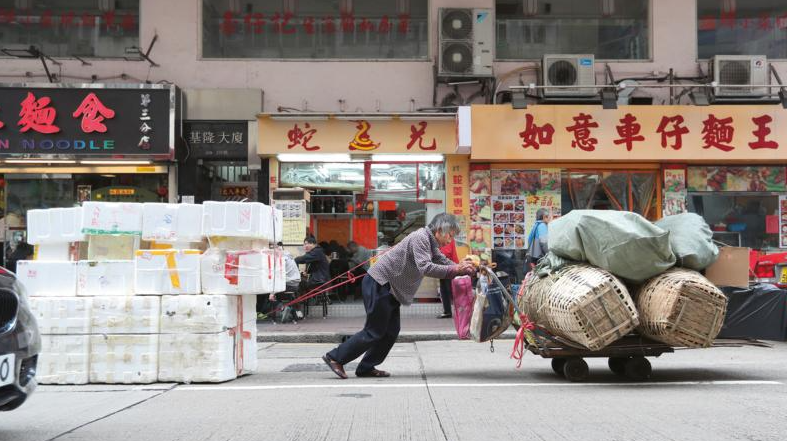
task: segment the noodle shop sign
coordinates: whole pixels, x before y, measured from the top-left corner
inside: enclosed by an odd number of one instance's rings
[[[518,110],[506,105],[472,105],[472,160],[527,160],[551,162],[566,161],[595,161],[724,162],[787,162],[787,133],[782,128],[787,126],[787,111],[780,106],[766,105],[719,106],[622,106],[615,110],[605,110],[598,106],[572,106],[540,105]]]
[[[258,154],[263,155],[272,155],[282,153],[349,153],[353,154],[408,153],[422,154],[437,153],[455,153],[457,144],[457,129],[455,117],[451,115],[439,118],[427,115],[419,116],[393,116],[389,117],[340,115],[314,119],[275,115],[264,115],[259,118],[259,133]]]

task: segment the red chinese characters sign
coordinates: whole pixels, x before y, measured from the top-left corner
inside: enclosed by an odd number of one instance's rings
[[[400,118],[396,116],[382,119],[378,117],[367,119],[345,119],[331,118],[324,120],[295,119],[275,116],[260,116],[259,123],[259,154],[270,155],[281,153],[352,153],[356,154],[369,153],[373,154],[382,153],[455,153],[457,143],[456,122],[452,115],[441,118]]]
[[[471,117],[472,131],[472,158],[479,160],[590,161],[687,161],[764,162],[787,161],[787,133],[778,129],[787,126],[787,111],[778,106],[769,105],[719,106],[625,106],[615,110],[605,110],[597,106],[564,106],[546,105],[517,110],[507,106],[476,105],[472,107]]]
[[[88,29],[113,30],[117,28],[130,32],[138,30],[138,16],[127,12],[108,11],[104,12],[79,12],[75,10],[69,11],[35,10],[0,8],[0,24],[13,24],[28,28],[37,27],[47,29],[58,27],[65,29],[77,29],[81,28]]]
[[[323,34],[327,35],[339,33],[349,34],[358,33],[377,33],[383,35],[395,32],[402,35],[408,34],[411,29],[411,16],[407,14],[399,14],[394,16],[384,15],[380,17],[358,17],[351,11],[343,11],[339,14],[320,16],[295,16],[292,12],[284,11],[269,13],[254,12],[238,13],[230,11],[225,11],[220,14],[221,20],[219,27],[221,33],[225,36],[232,36],[238,34],[258,34],[269,33],[287,35],[299,33],[308,35]]]

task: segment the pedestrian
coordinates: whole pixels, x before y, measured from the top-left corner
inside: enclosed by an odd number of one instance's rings
[[[453,300],[452,284],[453,278],[449,279],[440,279],[439,285],[440,295],[443,306],[443,313],[437,317],[443,319],[446,318],[452,318],[452,298]],[[455,240],[453,238],[448,244],[440,248],[440,251],[449,259],[455,263],[459,263]]]
[[[548,253],[548,224],[550,221],[550,214],[549,210],[545,208],[537,209],[536,216],[536,222],[529,234],[528,239],[528,264],[530,268],[534,267],[542,257]]]
[[[400,330],[400,305],[411,305],[424,276],[447,279],[460,275],[473,273],[474,267],[469,263],[455,264],[440,252],[439,247],[448,244],[459,231],[459,224],[453,215],[442,213],[434,217],[427,227],[416,230],[378,258],[377,262],[370,268],[362,283],[362,291],[367,318],[363,329],[346,341],[323,356],[322,359],[336,375],[343,379],[347,378],[343,365],[365,354],[355,371],[357,377],[390,377],[389,373],[375,368],[384,361],[397,338]]]

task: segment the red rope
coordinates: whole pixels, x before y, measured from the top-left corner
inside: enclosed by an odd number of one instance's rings
[[[520,327],[517,332],[513,349],[510,358],[517,360],[517,368],[521,368],[522,361],[525,351],[526,333],[531,332],[536,329],[535,323],[529,320],[528,316],[520,313],[519,315],[520,321]]]

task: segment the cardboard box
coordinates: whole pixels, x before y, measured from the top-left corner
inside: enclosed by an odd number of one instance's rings
[[[274,258],[272,250],[224,251],[212,249],[203,254],[201,262],[201,275],[202,293],[207,294],[214,294],[236,295],[272,293],[274,286]]]
[[[129,297],[111,296],[91,297],[92,303],[91,324],[90,328],[91,334],[158,334],[160,328],[161,308],[161,298],[157,296],[133,296]]]
[[[19,282],[23,285],[30,296],[43,296],[64,297],[75,296],[77,291],[77,262],[24,261],[19,261],[17,264],[17,270],[16,275]]]
[[[152,241],[191,242],[198,242],[202,241],[201,221],[203,213],[203,205],[189,204],[144,203],[143,208],[143,228],[142,235],[143,239]]]
[[[267,238],[264,234],[268,224],[272,224],[270,207],[258,202],[227,202],[205,201],[203,207],[202,236],[223,236],[257,238],[261,239]]]
[[[29,297],[31,311],[35,317],[40,335],[86,335],[90,333],[90,322],[93,299],[88,297]]]
[[[28,210],[26,215],[27,219],[27,239],[28,243],[36,245],[75,242],[84,241],[85,239],[81,231],[83,216],[83,211],[82,207],[74,207],[70,208],[59,208],[32,210]]]
[[[88,235],[88,253],[87,260],[102,262],[116,260],[134,260],[135,251],[140,248],[140,237],[131,235]]]
[[[749,284],[749,258],[750,248],[734,247],[720,247],[718,260],[705,270],[705,277],[717,286],[727,286],[744,288],[748,288]]]
[[[90,383],[137,384],[147,384],[156,382],[158,375],[158,361],[159,335],[96,335],[90,336],[90,348],[89,379]]]
[[[87,384],[89,379],[89,352],[90,348],[88,335],[41,335],[41,350],[37,364],[36,381],[40,384]]]
[[[153,295],[176,294],[201,294],[200,271],[200,264],[201,252],[197,250],[138,250],[135,257],[135,293]]]
[[[120,261],[107,261],[103,262],[89,261],[79,261],[77,267],[77,296],[130,296],[134,295],[134,260],[122,260]]]
[[[141,235],[142,231],[142,220],[143,208],[142,204],[136,203],[121,203],[85,201],[83,205],[82,225],[81,232],[84,234],[101,235],[108,234],[118,234]]]

